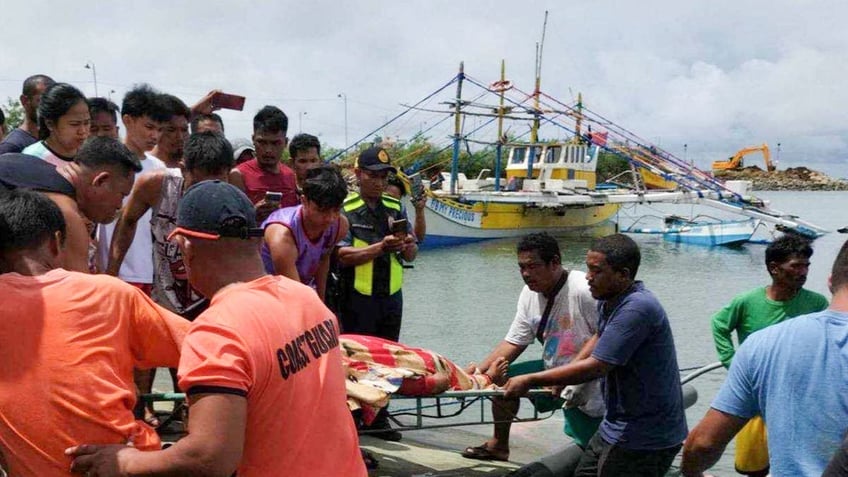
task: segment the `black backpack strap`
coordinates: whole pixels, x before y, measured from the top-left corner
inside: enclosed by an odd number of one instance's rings
[[[537,340],[544,346],[544,332],[546,328],[553,305],[557,296],[564,286],[567,280],[568,271],[564,270],[562,275],[549,297],[544,311],[543,312],[539,326],[537,329],[536,336]]]

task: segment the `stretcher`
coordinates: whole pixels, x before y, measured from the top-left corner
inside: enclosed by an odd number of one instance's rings
[[[392,394],[388,417],[392,421],[394,430],[405,431],[491,424],[496,422],[491,415],[491,405],[497,405],[496,399],[503,396],[504,390],[469,390],[467,391],[446,391],[437,395],[425,396],[409,396]],[[521,400],[526,401],[517,415],[512,418],[511,422],[516,423],[538,421],[550,418],[558,410],[538,411],[532,403],[534,397],[551,396],[550,391],[546,389],[531,389]],[[140,396],[144,403],[171,402],[175,404],[174,409],[185,403],[185,393],[151,393]],[[177,416],[169,415],[162,422],[162,428]],[[379,431],[363,431],[359,433],[366,434]]]
[[[425,396],[408,396],[393,394],[388,409],[388,419],[392,421],[394,430],[405,431],[492,424],[496,422],[491,416],[491,405],[498,405],[497,399],[503,396],[504,390],[468,390],[466,391],[446,391],[437,395]],[[546,389],[531,389],[521,400],[530,401],[521,406],[519,413],[509,421],[516,423],[537,421],[549,418],[555,414],[556,409],[548,411],[538,411],[532,404],[533,397],[542,396],[548,397],[552,394]],[[368,431],[362,430],[361,435],[379,431],[381,430]]]

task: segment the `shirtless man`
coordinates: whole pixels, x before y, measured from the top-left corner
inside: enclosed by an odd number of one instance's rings
[[[34,157],[21,154],[8,154],[0,156],[0,186],[9,189],[23,188],[43,192],[61,208],[67,227],[66,249],[62,269],[89,273],[89,249],[90,239],[89,226],[91,222],[103,224],[112,222],[121,208],[123,199],[131,192],[136,172],[141,171],[141,166],[137,158],[124,146],[113,138],[95,137],[89,139],[79,150],[73,162],[65,164],[58,168]]]

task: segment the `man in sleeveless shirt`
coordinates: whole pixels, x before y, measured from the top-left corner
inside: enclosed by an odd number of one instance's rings
[[[234,161],[231,147],[223,135],[209,131],[190,136],[185,148],[185,169],[182,173],[177,169],[162,169],[140,177],[121,214],[121,218],[116,228],[112,248],[110,268],[119,267],[135,233],[136,226],[148,212],[152,211],[150,224],[153,236],[154,279],[152,297],[161,305],[184,316],[189,312],[195,316],[199,311],[196,306],[204,299],[188,283],[186,270],[179,248],[166,239],[176,226],[177,209],[184,192],[193,184],[207,180],[225,180]]]
[[[261,252],[266,271],[271,274],[284,275],[312,287],[323,301],[325,292],[331,254],[335,246],[348,232],[348,223],[346,218],[340,215],[340,210],[347,193],[347,185],[337,166],[327,164],[308,170],[302,184],[301,205],[275,210],[261,226],[265,231],[265,239]]]

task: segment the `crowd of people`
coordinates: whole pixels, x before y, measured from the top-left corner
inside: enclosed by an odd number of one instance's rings
[[[657,297],[636,277],[642,257],[637,243],[623,234],[596,239],[586,251],[586,271],[564,269],[558,240],[545,233],[528,234],[516,246],[518,269],[525,283],[506,337],[479,362],[462,369],[439,355],[440,371],[426,364],[435,354],[400,344],[405,263],[414,261],[426,232],[422,197],[412,197],[415,219],[410,221],[402,197],[410,192],[386,150],[378,145],[361,150],[352,171],[357,188],[351,191],[340,167],[322,161],[319,138],[305,133],[288,140],[288,118],[280,108],[268,104],[255,113],[251,140],[227,140],[212,91],[189,108],[180,98],[141,84],[130,89],[119,106],[104,98],[87,98],[72,85],[38,74],[25,80],[20,98],[25,120],[0,141],[0,288],[6,306],[0,308],[0,467],[13,476],[79,475],[272,475],[367,476],[357,430],[364,430],[389,441],[403,438],[390,424],[382,396],[365,423],[353,419],[343,367],[378,355],[415,356],[426,379],[404,381],[407,392],[436,392],[449,388],[503,385],[503,395],[493,401],[493,437],[462,452],[469,459],[509,460],[511,423],[521,397],[534,387],[551,387],[551,397],[531,400],[537,410],[563,409],[565,432],[583,451],[574,476],[664,476],[682,448],[682,475],[697,476],[714,464],[737,433],[736,469],[750,475],[846,475],[848,408],[845,398],[848,310],[848,243],[838,252],[830,279],[831,300],[803,288],[813,249],[807,240],[786,234],[769,245],[764,256],[771,284],[740,295],[712,318],[717,354],[730,373],[709,411],[690,433],[686,422],[676,350],[669,319]],[[138,396],[150,392],[156,367],[171,368],[174,388],[185,392],[190,405],[186,436],[163,450],[156,415]],[[542,345],[541,359],[518,361],[536,340]]]

